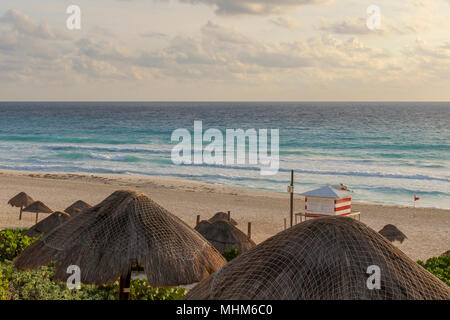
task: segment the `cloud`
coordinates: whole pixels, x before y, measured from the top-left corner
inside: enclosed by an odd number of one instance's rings
[[[297,30],[301,27],[298,21],[290,17],[285,17],[279,16],[281,17],[274,18],[269,20],[269,22],[279,27],[291,30]]]
[[[319,29],[330,33],[348,35],[367,35],[367,34],[379,32],[379,30],[375,30],[373,31],[368,28],[366,24],[366,19],[363,18],[355,19],[346,18],[342,20],[334,22],[330,22],[322,18]]]
[[[213,5],[216,9],[216,13],[223,15],[237,15],[241,14],[258,15],[266,15],[284,13],[290,9],[294,9],[306,5],[312,5],[328,3],[331,0],[178,0],[185,3]]]
[[[46,22],[37,23],[31,20],[29,16],[14,9],[6,11],[3,16],[0,17],[0,23],[10,25],[12,29],[23,35],[48,40],[65,40],[66,38],[60,35],[55,33]]]
[[[109,79],[125,79],[129,78],[126,74],[120,71],[117,67],[110,63],[106,61],[102,61],[88,58],[83,56],[72,59],[72,70],[84,75],[88,75],[92,78]]]
[[[201,38],[175,37],[165,49],[149,53],[143,53],[134,63],[142,67],[151,69],[151,74],[156,74],[160,77],[174,77],[179,80],[191,78],[224,82],[238,82],[254,83],[278,80],[289,77],[296,73],[306,75],[311,82],[318,82],[346,78],[356,78],[376,73],[389,65],[385,62],[392,58],[390,54],[381,49],[367,47],[356,38],[351,38],[345,41],[339,40],[331,36],[316,37],[306,41],[280,42],[262,42],[246,36],[232,28],[227,28],[209,21],[201,30]]]
[[[86,56],[100,60],[114,60],[123,61],[127,60],[133,56],[133,55],[126,47],[118,45],[111,41],[103,40],[98,40],[87,38],[83,38],[75,42],[75,46],[80,54]]]
[[[151,31],[147,32],[144,32],[140,34],[141,37],[148,38],[154,38],[163,39],[168,38],[168,35],[164,33],[160,32],[156,32]]]
[[[17,46],[18,42],[18,41],[17,37],[13,34],[10,33],[5,30],[1,30],[0,28],[0,50],[11,50]]]
[[[315,31],[300,38],[294,37],[280,41],[254,37],[238,29],[210,21],[202,25],[198,32],[187,35],[181,32],[175,37],[153,31],[145,32],[139,36],[164,39],[152,50],[148,49],[148,40],[133,48],[128,41],[115,37],[102,37],[99,30],[92,28],[82,34],[83,38],[70,41],[48,41],[59,39],[50,28],[40,28],[46,23],[37,23],[14,9],[0,18],[0,80],[4,89],[7,82],[18,88],[25,83],[48,85],[59,83],[78,88],[87,88],[95,94],[100,86],[115,88],[114,94],[129,94],[129,88],[143,87],[159,88],[164,85],[172,92],[195,90],[216,85],[219,94],[226,94],[224,88],[249,92],[253,88],[262,88],[260,93],[271,91],[292,94],[299,88],[330,88],[336,92],[336,88],[345,88],[353,98],[351,91],[361,87],[369,92],[374,88],[404,88],[406,92],[409,85],[419,87],[425,81],[449,84],[439,79],[450,79],[450,43],[435,40],[430,44],[421,41],[401,50],[402,43],[383,50],[383,43],[368,45],[370,39],[364,37],[369,34],[363,19],[347,19],[322,23],[319,30],[327,33]],[[275,16],[263,20],[279,27],[291,29],[298,26],[295,20],[284,16]],[[403,41],[411,41],[405,37]]]

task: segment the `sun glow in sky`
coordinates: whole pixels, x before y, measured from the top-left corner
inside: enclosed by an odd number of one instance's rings
[[[269,100],[273,101],[296,100],[409,100],[450,101],[450,0],[379,0],[375,1],[327,0],[80,0],[69,1],[52,0],[2,0],[0,4],[0,100],[212,100]],[[73,3],[81,8],[81,30],[68,30],[66,8]],[[371,30],[366,26],[367,8],[376,4],[381,10],[381,30]]]

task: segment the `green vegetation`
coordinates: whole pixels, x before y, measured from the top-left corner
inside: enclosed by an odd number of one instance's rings
[[[119,289],[119,280],[112,284],[99,286],[91,285],[82,285],[80,290],[68,290],[66,283],[54,280],[54,267],[50,264],[35,270],[20,271],[15,268],[12,261],[16,256],[22,252],[24,248],[34,242],[38,238],[30,238],[23,235],[26,229],[7,229],[0,232],[0,300],[109,300],[117,300]],[[184,296],[186,292],[184,288],[175,288],[169,287],[165,288],[151,287],[146,279],[135,279],[131,281],[130,300],[175,300],[180,299]]]
[[[135,279],[131,281],[130,295],[130,299],[133,300],[181,300],[186,293],[186,291],[184,288],[175,288],[169,287],[165,288],[159,287],[150,287],[146,279]],[[118,292],[118,281],[116,284],[116,292]]]
[[[82,285],[80,290],[69,290],[64,282],[54,281],[54,270],[53,266],[44,266],[36,270],[20,271],[14,268],[12,262],[5,262],[2,266],[0,274],[3,274],[4,283],[7,285],[4,290],[4,297],[13,300],[117,300],[119,289],[119,280],[112,284],[100,286],[90,285]],[[131,281],[130,300],[174,300],[181,299],[185,293],[185,288],[160,288],[150,287],[146,279],[135,279]]]
[[[450,286],[450,254],[444,254],[438,257],[433,257],[429,259],[424,263],[423,261],[419,260],[418,263],[423,267],[445,283]]]
[[[8,300],[8,283],[4,276],[2,272],[2,267],[0,262],[0,300]]]
[[[233,246],[232,249],[228,250],[229,251],[224,251],[223,255],[224,257],[227,261],[228,262],[232,260],[238,256],[239,256],[239,252],[238,249]]]
[[[0,231],[0,262],[7,260],[12,260],[19,254],[23,251],[23,249],[35,241],[38,238],[31,238],[22,234],[28,229],[8,229]]]

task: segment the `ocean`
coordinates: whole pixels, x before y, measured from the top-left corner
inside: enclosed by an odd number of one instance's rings
[[[0,169],[52,172],[95,173],[160,176],[186,178],[217,184],[237,186],[252,189],[286,192],[291,168],[295,170],[295,192],[300,193],[320,186],[342,183],[354,191],[354,200],[368,202],[412,206],[414,193],[420,198],[415,206],[450,209],[450,102],[434,103],[410,102],[401,103],[319,102],[247,102],[125,102],[0,102]],[[171,151],[176,143],[170,141],[174,129],[183,128],[193,130],[194,121],[202,120],[204,131],[209,128],[226,129],[280,129],[280,169],[277,175],[261,177],[259,166],[175,165],[171,159]]]

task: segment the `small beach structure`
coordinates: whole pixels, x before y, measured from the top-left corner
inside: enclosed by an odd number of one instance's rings
[[[91,205],[81,200],[78,200],[64,210],[65,212],[71,214],[69,215],[79,214],[83,212],[85,210],[92,207]]]
[[[296,214],[296,221],[299,215],[301,221],[304,216],[305,220],[309,218],[314,218],[328,216],[359,216],[360,212],[352,212],[352,193],[348,188],[341,184],[336,186],[326,186],[300,194],[305,197],[305,208],[304,212]]]
[[[59,211],[55,211],[49,216],[36,224],[26,231],[24,235],[31,237],[38,237],[42,234],[48,233],[54,229],[67,221],[71,218],[71,215],[65,212]]]
[[[35,223],[39,223],[38,222],[39,213],[46,213],[48,214],[53,213],[53,210],[51,209],[42,202],[40,201],[35,201],[25,208],[24,207],[23,212],[31,212],[36,213],[36,218]]]
[[[227,221],[233,225],[236,226],[238,223],[232,218],[231,217],[231,212],[226,213],[224,212],[218,212],[212,217],[208,220],[209,222],[213,223],[217,221]]]
[[[218,220],[212,223],[210,221],[202,221],[194,228],[198,232],[216,248],[219,252],[223,253],[230,250],[234,247],[238,250],[239,253],[243,253],[253,248],[256,244],[251,240],[249,236],[244,233],[239,229],[227,221],[225,220]]]
[[[383,227],[379,232],[380,234],[386,238],[391,242],[398,241],[402,243],[407,239],[406,235],[398,229],[395,225],[389,224]]]
[[[268,239],[249,251],[235,258],[211,276],[201,282],[187,294],[186,299],[199,300],[207,299],[222,300],[446,300],[450,299],[450,287],[411,259],[381,235],[356,219],[335,216],[312,219],[296,225]]]
[[[129,296],[132,267],[138,266],[143,268],[150,286],[175,286],[195,283],[203,279],[223,266],[226,262],[222,255],[215,249],[198,233],[177,217],[140,192],[128,190],[119,190],[112,194],[99,204],[72,218],[25,249],[14,261],[16,267],[21,270],[40,267],[50,261],[55,261],[55,279],[64,281],[68,279],[67,268],[71,265],[76,265],[81,269],[81,283],[98,285],[111,283],[120,277],[120,288],[119,299],[126,300]]]
[[[12,206],[12,207],[16,207],[20,208],[19,216],[19,220],[23,219],[22,218],[22,213],[23,209],[33,203],[34,201],[31,197],[24,192],[21,192],[15,196],[8,201],[8,204]]]

